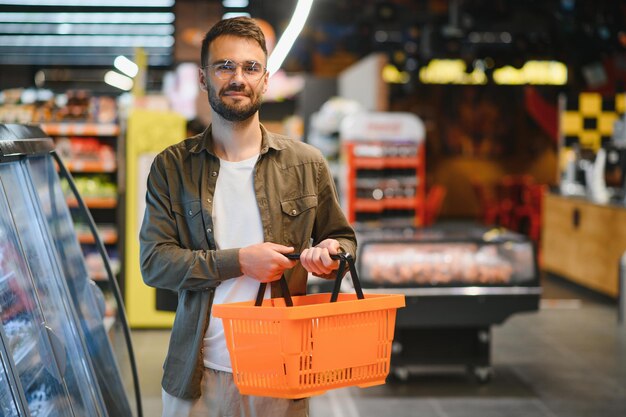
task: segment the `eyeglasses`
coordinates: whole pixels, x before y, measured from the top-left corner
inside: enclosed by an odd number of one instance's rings
[[[214,76],[221,80],[225,80],[229,79],[235,75],[237,71],[237,67],[241,67],[243,76],[250,81],[258,81],[266,73],[266,68],[261,64],[255,61],[247,61],[242,63],[238,63],[233,61],[227,60],[213,64],[201,68],[210,70]]]

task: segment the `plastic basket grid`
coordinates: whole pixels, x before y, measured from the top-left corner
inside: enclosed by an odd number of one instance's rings
[[[216,306],[216,315],[222,316],[228,348],[230,352],[235,382],[242,394],[292,398],[298,398],[320,394],[330,389],[356,385],[362,387],[383,384],[389,371],[390,356],[395,324],[396,308],[404,305],[404,297],[400,295],[366,295],[366,299],[358,300],[352,294],[341,294],[338,303],[328,303],[328,293],[305,296],[293,297],[294,307],[285,307],[282,299],[266,300],[261,307],[252,307],[248,314],[234,314],[239,317],[227,317],[231,313],[238,313],[237,308],[246,308],[251,303],[239,303]]]

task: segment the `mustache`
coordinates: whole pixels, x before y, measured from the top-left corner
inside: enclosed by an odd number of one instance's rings
[[[246,87],[243,85],[232,85],[222,89],[221,94],[223,94],[229,92],[246,92]]]

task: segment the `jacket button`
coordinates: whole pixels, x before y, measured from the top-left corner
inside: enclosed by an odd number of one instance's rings
[[[211,203],[211,199],[209,197],[207,200],[208,203]]]
[[[297,213],[298,212],[294,209],[291,211],[291,215],[296,215]]]
[[[211,227],[210,229],[209,227],[207,230],[207,233],[211,233],[212,231]]]
[[[217,176],[217,172],[215,171],[214,170],[211,174],[212,177],[216,177]]]
[[[193,213],[192,209],[191,211],[190,209],[188,212],[189,215],[192,215]]]

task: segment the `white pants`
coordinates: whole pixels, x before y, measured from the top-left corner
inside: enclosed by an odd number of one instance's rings
[[[187,400],[175,397],[162,390],[163,417],[308,417],[308,398],[297,400],[241,395],[235,384],[231,373],[204,368],[201,391],[201,397],[194,400]]]

